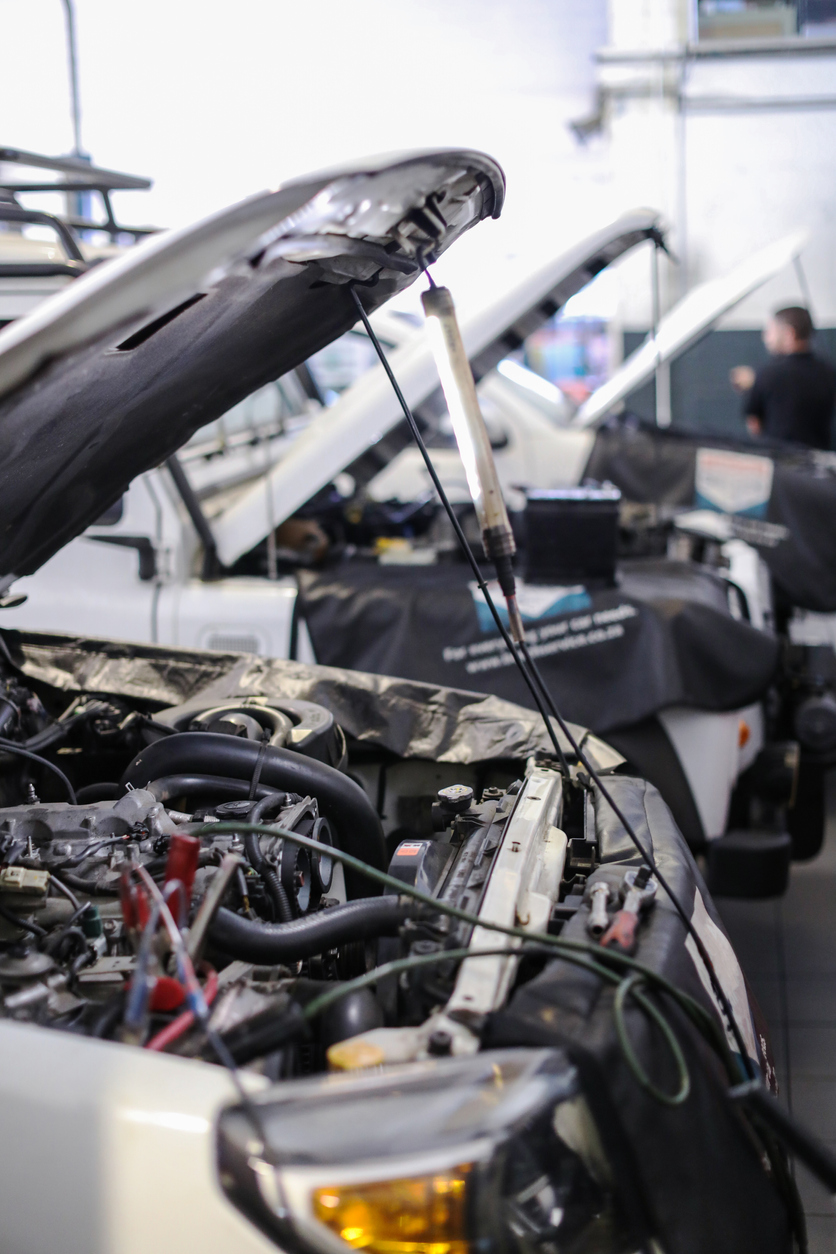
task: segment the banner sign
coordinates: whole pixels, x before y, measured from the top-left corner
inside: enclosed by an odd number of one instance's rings
[[[759,698],[768,686],[778,659],[775,639],[730,616],[725,583],[712,573],[682,563],[656,559],[622,564],[618,587],[607,589],[518,587],[527,641],[565,716],[599,733],[633,724],[674,703],[710,710],[735,710]],[[299,571],[299,612],[307,624],[319,663],[489,693],[530,706],[532,701],[479,589],[465,566],[395,567],[352,558],[325,572]],[[504,609],[499,587],[491,587],[497,607]]]

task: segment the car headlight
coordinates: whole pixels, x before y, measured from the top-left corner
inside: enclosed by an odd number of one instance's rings
[[[219,1177],[231,1201],[279,1245],[296,1254],[346,1254],[353,1249],[375,1254],[491,1254],[505,1250],[615,1254],[623,1248],[613,1207],[608,1168],[574,1068],[560,1051],[519,1049],[483,1053],[469,1058],[440,1058],[364,1074],[355,1072],[287,1083],[256,1100],[264,1145],[250,1115],[240,1105],[224,1110],[218,1124]]]

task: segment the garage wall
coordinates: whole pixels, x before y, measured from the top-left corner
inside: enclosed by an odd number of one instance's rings
[[[764,356],[759,333],[769,312],[785,304],[809,304],[821,332],[818,349],[836,361],[836,75],[836,39],[796,37],[765,41],[698,42],[695,4],[688,0],[610,0],[607,44],[597,53],[597,99],[602,135],[608,143],[614,201],[623,209],[639,203],[652,204],[665,213],[678,265],[663,259],[660,266],[663,311],[697,283],[723,274],[758,249],[791,232],[806,228],[810,238],[801,255],[802,276],[791,265],[723,319],[716,330],[673,366],[671,380],[673,422],[739,433],[739,399],[728,385],[729,366],[746,362],[756,365]],[[649,267],[645,256],[627,258],[618,273],[616,336],[627,350],[641,340],[651,322]],[[653,390],[650,386],[630,399],[630,408],[653,414]]]
[[[832,229],[836,204],[836,39],[805,39],[693,44],[695,7],[686,0],[610,0],[609,43],[598,52],[598,76],[603,131],[610,145],[615,199],[623,206],[644,202],[658,205],[669,219],[679,266],[663,265],[664,302],[668,305],[695,283],[723,273],[748,254],[791,231],[807,227],[811,236],[802,258],[818,325],[836,327],[836,235]],[[770,309],[803,298],[798,276],[790,268],[742,304],[722,325],[739,329],[758,328]],[[651,322],[646,267],[639,262],[624,272],[620,313],[625,328],[645,327]]]

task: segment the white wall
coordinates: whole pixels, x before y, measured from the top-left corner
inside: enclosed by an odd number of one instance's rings
[[[687,89],[691,101],[686,133],[689,268],[696,277],[718,271],[780,235],[801,227],[810,230],[810,242],[801,256],[816,319],[822,326],[836,326],[836,240],[833,226],[836,213],[836,45],[830,54],[698,62],[690,72]],[[786,303],[802,303],[802,294],[796,274],[788,270],[740,306],[723,325],[745,327],[759,325],[769,310]],[[736,101],[784,101],[784,106],[741,108]],[[827,102],[823,107],[813,107],[815,100]]]
[[[597,78],[605,96],[605,134],[611,150],[614,201],[625,208],[641,196],[664,211],[670,222],[672,243],[684,263],[679,269],[665,266],[665,301],[669,304],[688,286],[726,271],[750,252],[800,227],[808,227],[812,238],[801,259],[811,291],[814,316],[821,326],[836,326],[836,243],[832,225],[836,208],[836,42],[827,52],[811,54],[811,43],[800,39],[786,55],[658,58],[659,51],[684,48],[693,9],[687,0],[610,0],[609,45],[603,50]],[[729,314],[722,327],[758,328],[772,308],[803,301],[797,274],[790,268]],[[622,267],[620,312],[626,326],[647,327],[650,317],[646,262],[638,257]],[[628,56],[643,49],[647,58]]]

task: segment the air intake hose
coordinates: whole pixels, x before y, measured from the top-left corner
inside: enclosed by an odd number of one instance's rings
[[[316,797],[320,812],[333,824],[343,850],[383,871],[388,863],[382,827],[378,815],[362,788],[347,776],[334,768],[302,754],[230,735],[207,732],[185,732],[155,741],[140,752],[125,771],[120,784],[143,788],[150,782],[175,774],[215,774],[223,777],[251,781],[260,761],[259,783],[266,787]],[[381,888],[362,875],[347,868],[344,873],[348,898],[367,897],[380,894]]]
[[[219,909],[209,931],[212,943],[225,953],[244,961],[266,966],[298,961],[348,942],[395,933],[404,919],[424,913],[427,908],[413,900],[393,895],[387,895],[334,906],[288,923],[278,924],[258,923],[242,917],[223,907]]]

